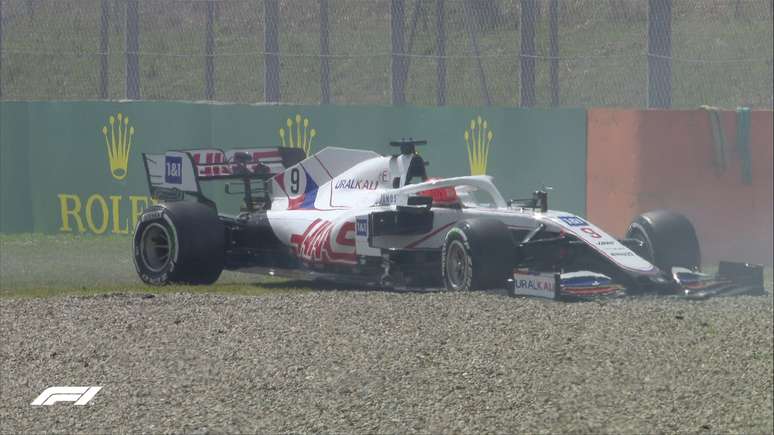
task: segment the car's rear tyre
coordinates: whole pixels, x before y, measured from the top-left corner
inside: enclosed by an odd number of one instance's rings
[[[700,248],[694,227],[684,215],[669,210],[656,210],[639,215],[631,224],[625,237],[640,240],[643,244],[637,253],[666,273],[671,273],[672,267],[683,267],[694,270],[699,270],[701,263]]]
[[[514,246],[507,226],[497,219],[478,218],[460,222],[447,233],[441,253],[441,272],[445,287],[449,291],[468,291],[495,288],[503,288],[512,271],[513,265]]]
[[[225,245],[224,229],[215,209],[197,202],[173,202],[153,206],[143,211],[136,227],[133,242],[133,258],[138,275],[143,282],[153,285],[178,284],[190,284],[197,285],[214,283],[222,271],[224,263]]]

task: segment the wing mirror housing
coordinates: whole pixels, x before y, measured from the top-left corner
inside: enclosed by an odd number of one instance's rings
[[[548,195],[546,191],[542,190],[534,191],[531,199],[512,199],[507,201],[507,204],[509,207],[514,206],[523,208],[527,208],[538,209],[544,213],[548,211]]]

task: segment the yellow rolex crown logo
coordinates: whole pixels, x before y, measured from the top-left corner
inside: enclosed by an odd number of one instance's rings
[[[107,149],[111,175],[117,180],[121,180],[127,177],[129,157],[134,131],[134,127],[129,124],[129,118],[122,115],[122,113],[118,113],[115,117],[111,115],[108,119],[109,126],[103,126],[102,131],[105,141]]]
[[[465,130],[464,135],[465,142],[466,142],[471,175],[482,175],[486,174],[489,151],[493,136],[493,132],[489,130],[487,121],[480,116],[471,120],[469,128]]]
[[[279,134],[281,141],[283,147],[297,148],[301,148],[308,157],[312,147],[312,141],[317,134],[314,128],[309,128],[310,123],[308,118],[303,118],[301,114],[296,114],[295,119],[291,117],[287,119],[285,127],[279,129]]]

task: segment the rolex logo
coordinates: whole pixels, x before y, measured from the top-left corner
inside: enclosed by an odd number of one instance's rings
[[[465,142],[466,142],[471,175],[482,175],[486,174],[489,151],[493,136],[493,132],[488,129],[487,121],[478,116],[470,121],[469,129],[465,130],[464,135]]]
[[[117,180],[122,180],[128,175],[128,168],[129,157],[134,131],[134,127],[129,125],[129,118],[119,113],[114,117],[112,115],[108,118],[109,126],[103,126],[102,131],[108,152],[108,156],[111,175]]]
[[[301,114],[296,114],[295,119],[291,118],[287,119],[285,127],[279,129],[279,134],[281,141],[283,147],[297,148],[301,148],[308,157],[312,146],[312,141],[316,135],[316,130],[313,128],[309,128],[310,123],[308,118],[303,118]]]

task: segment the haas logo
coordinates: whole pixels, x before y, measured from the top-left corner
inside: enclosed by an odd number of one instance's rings
[[[352,222],[345,222],[338,228],[331,222],[316,218],[306,229],[303,234],[293,234],[290,240],[295,254],[304,260],[315,262],[330,263],[341,263],[354,264],[356,259],[354,233],[356,225]],[[335,238],[332,242],[334,232],[335,230]]]

